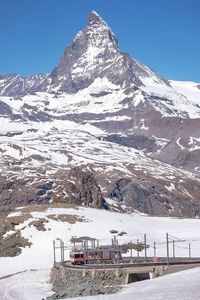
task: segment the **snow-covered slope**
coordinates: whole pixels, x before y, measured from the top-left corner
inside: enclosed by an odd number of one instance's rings
[[[131,300],[137,297],[138,300],[151,300],[152,298],[156,300],[164,299],[169,300],[190,300],[188,299],[198,300],[200,293],[199,283],[200,279],[200,268],[196,268],[194,269],[180,272],[149,280],[132,283],[126,286],[117,294],[112,295],[86,296],[76,298],[78,300]],[[38,300],[51,295],[51,286],[48,282],[48,270],[42,270],[36,271],[32,270],[24,273],[13,276],[13,277],[1,280],[0,293],[1,300]],[[70,300],[75,298],[66,298]]]
[[[0,278],[0,299],[7,300],[13,299],[18,300],[23,300],[39,299],[50,294],[51,286],[47,283],[53,262],[53,256],[52,243],[54,239],[59,246],[59,239],[62,239],[67,247],[65,251],[65,259],[69,259],[69,252],[72,246],[69,242],[72,236],[80,237],[85,236],[99,239],[100,244],[110,243],[110,241],[113,236],[110,231],[113,230],[119,231],[116,234],[120,244],[131,241],[144,240],[144,232],[147,236],[147,243],[149,247],[147,250],[148,256],[153,256],[153,252],[154,242],[156,242],[157,252],[157,256],[166,256],[166,231],[170,236],[170,241],[176,240],[176,256],[188,257],[188,243],[191,243],[191,249],[192,257],[199,257],[200,235],[199,237],[200,224],[198,219],[184,219],[152,217],[135,213],[126,215],[121,213],[116,213],[103,210],[81,207],[68,208],[64,207],[46,206],[33,206],[28,209],[26,208],[17,208],[14,213],[9,214],[7,218],[18,217],[27,217],[12,229],[3,235],[7,238],[15,232],[20,232],[21,236],[27,239],[32,243],[30,247],[23,248],[21,255],[14,257],[0,257],[0,277],[20,272],[20,274],[3,279]],[[138,299],[148,299],[146,289],[151,291],[152,295],[156,297],[163,295],[167,298],[168,285],[174,280],[180,286],[182,279],[186,287],[197,288],[197,283],[199,276],[199,269],[191,271],[186,271],[182,273],[167,276],[162,278],[134,284],[128,286],[117,295],[115,299],[129,299],[133,293],[137,295]],[[170,291],[170,297],[165,299],[174,299],[181,290],[174,284]],[[36,225],[35,221],[43,221],[44,230],[40,230],[40,227]],[[60,252],[57,248],[56,253],[57,262],[60,258]],[[183,295],[190,295],[190,293],[183,289]],[[170,243],[170,256],[172,256],[172,243]],[[198,295],[197,291],[193,296],[193,300]],[[112,295],[104,299],[114,299]],[[121,232],[125,232],[123,236],[117,234]],[[133,251],[133,255],[137,257],[137,253]],[[161,284],[159,291],[155,289]],[[143,251],[139,256],[144,256]],[[187,277],[191,274],[191,278]]]
[[[45,122],[16,122],[2,118],[4,125],[0,130],[0,168],[2,176],[1,182],[1,202],[7,204],[8,194],[11,205],[21,205],[39,201],[45,203],[51,201],[56,192],[62,189],[67,173],[72,167],[81,166],[88,169],[94,173],[105,197],[109,197],[125,203],[143,212],[154,214],[186,215],[195,216],[198,212],[198,200],[197,193],[199,182],[198,176],[146,156],[142,151],[108,141],[106,131],[87,123],[80,123],[64,120],[57,120]],[[118,190],[121,198],[118,198],[118,192],[114,191],[116,186]],[[193,200],[192,206],[188,201],[188,197]],[[123,186],[127,186],[123,193]],[[65,199],[65,191],[62,197]],[[120,185],[119,180],[124,183]],[[130,194],[126,192],[130,189]],[[160,199],[158,204],[156,199]]]
[[[27,208],[22,209],[18,208],[14,213],[9,214],[7,218],[16,217],[26,217],[25,221],[23,220],[10,231],[4,234],[4,237],[11,235],[16,231],[20,232],[22,237],[26,238],[31,243],[30,247],[23,248],[21,255],[14,257],[0,257],[0,263],[1,267],[0,272],[0,277],[26,270],[33,269],[51,268],[53,263],[53,257],[52,246],[53,240],[57,240],[62,239],[68,248],[65,252],[65,259],[69,259],[69,252],[72,246],[69,241],[74,236],[79,237],[84,236],[99,239],[100,244],[109,244],[113,234],[109,231],[114,230],[125,233],[122,237],[116,234],[120,244],[130,241],[144,240],[144,233],[147,233],[148,253],[149,256],[153,256],[153,252],[154,240],[157,245],[157,256],[166,256],[166,247],[164,245],[166,241],[166,232],[173,236],[176,241],[176,256],[188,257],[188,243],[191,242],[192,256],[197,258],[199,255],[200,235],[199,237],[200,223],[198,219],[182,219],[170,218],[152,217],[136,213],[132,214],[126,214],[113,212],[91,208],[79,207],[72,208],[58,207],[53,206],[31,207],[27,210],[30,216],[26,215]],[[42,219],[45,231],[34,225],[34,221],[38,221]],[[56,255],[58,262],[60,258],[60,251],[57,250]],[[170,254],[172,257],[172,244],[170,244]],[[184,241],[178,243],[178,239]],[[140,254],[143,256],[144,252]]]
[[[170,83],[173,88],[183,95],[189,100],[193,103],[198,106],[200,105],[200,83],[193,82],[189,81],[176,81],[170,80]]]

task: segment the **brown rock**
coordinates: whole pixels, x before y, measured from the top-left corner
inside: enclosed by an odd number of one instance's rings
[[[98,185],[94,176],[93,173],[87,170],[82,170],[82,168],[80,167],[75,167],[69,172],[68,177],[64,184],[63,190],[60,192],[54,195],[53,200],[57,202],[61,202],[74,203],[78,205],[82,205],[94,207],[99,208],[103,208],[104,206],[104,201],[99,185]]]

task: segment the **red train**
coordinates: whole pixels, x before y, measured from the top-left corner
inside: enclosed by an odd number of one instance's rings
[[[73,265],[74,264],[84,264],[84,262],[89,263],[89,262],[100,261],[106,261],[110,260],[117,259],[117,255],[119,260],[120,258],[121,260],[122,256],[121,250],[117,250],[110,248],[112,249],[98,249],[100,250],[94,249],[89,249],[85,250],[85,260],[84,257],[84,251],[82,250],[72,250],[70,253],[70,259]],[[118,256],[117,254],[118,251]]]

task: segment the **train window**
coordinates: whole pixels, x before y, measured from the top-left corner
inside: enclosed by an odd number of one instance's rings
[[[83,258],[83,254],[81,254],[80,257]]]
[[[82,256],[79,254],[75,254],[75,258],[80,258]]]

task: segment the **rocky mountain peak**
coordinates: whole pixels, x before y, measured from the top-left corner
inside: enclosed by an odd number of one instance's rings
[[[101,25],[105,25],[107,26],[106,22],[100,17],[98,13],[96,13],[93,9],[92,11],[88,17],[87,25],[89,26],[98,25],[98,26]]]
[[[118,43],[117,39],[111,29],[101,17],[93,10],[88,17],[87,27],[77,34],[70,45],[65,50],[57,67],[55,67],[51,74],[30,76],[24,78],[18,75],[4,76],[0,79],[0,95],[5,96],[22,96],[28,93],[32,93],[40,91],[45,92],[50,92],[74,94],[93,85],[95,86],[97,81],[107,82],[107,85],[98,86],[98,93],[106,93],[105,89],[110,89],[115,92],[119,88],[123,89],[126,99],[128,94],[132,97],[132,93],[141,89],[147,84],[151,86],[160,84],[170,89],[170,84],[155,72],[139,62],[126,53],[121,52]],[[155,90],[158,90],[156,85]]]
[[[65,50],[59,64],[40,86],[40,91],[62,92],[71,94],[75,94],[80,91],[92,85],[97,80],[106,80],[112,86],[114,90],[120,87],[125,91],[126,89],[126,94],[134,92],[144,85],[141,78],[154,78],[162,84],[166,85],[168,83],[156,73],[134,59],[129,55],[120,51],[117,39],[111,29],[101,17],[93,10],[89,15],[86,28],[77,34],[70,45]],[[103,86],[100,91],[105,93],[105,87]]]
[[[41,87],[42,91],[57,91],[66,92],[71,94],[77,93],[78,91],[88,87],[97,78],[101,78],[106,77],[114,73],[119,74],[119,70],[116,72],[109,67],[112,63],[114,66],[120,54],[120,51],[117,39],[112,31],[106,23],[96,12],[92,11],[88,18],[88,26],[77,34],[70,45],[65,50],[58,66],[53,71]],[[117,65],[121,68],[118,61]]]

